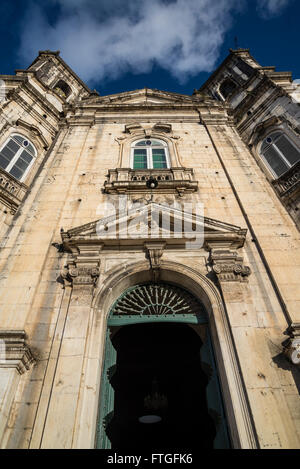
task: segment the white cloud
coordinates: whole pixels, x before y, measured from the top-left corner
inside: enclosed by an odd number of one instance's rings
[[[257,0],[257,5],[258,11],[262,17],[267,18],[275,16],[281,13],[284,8],[289,4],[291,3],[291,0]]]
[[[81,78],[90,84],[119,77],[127,71],[135,73],[150,72],[154,63],[167,70],[181,81],[202,71],[210,71],[215,67],[225,35],[232,25],[232,13],[243,4],[244,0],[129,0],[50,0],[44,2],[44,6],[55,5],[60,7],[58,15],[53,19],[47,17],[45,8],[41,8],[41,2],[34,0],[31,4],[23,24],[20,53],[22,60],[31,61],[36,57],[38,51],[43,49],[60,50],[63,58]]]

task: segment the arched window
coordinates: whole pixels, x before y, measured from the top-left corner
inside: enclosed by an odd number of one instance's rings
[[[237,85],[229,78],[228,78],[224,80],[220,86],[220,92],[222,95],[225,100],[229,95],[233,93],[233,92],[237,87]]]
[[[25,175],[28,171],[33,162],[36,155],[36,151],[33,145],[24,137],[20,135],[12,135],[0,150],[0,167],[13,176],[19,180],[23,179]]]
[[[264,140],[262,144],[260,152],[275,176],[279,177],[290,169],[294,165],[300,160],[300,151],[292,141],[281,131],[277,131],[267,136]]]
[[[72,91],[70,87],[67,83],[62,80],[59,80],[54,87],[54,91],[55,91],[61,96],[64,98],[66,98],[70,95]]]
[[[166,143],[160,140],[152,139],[145,139],[134,142],[132,146],[131,165],[132,169],[164,169],[169,167],[169,161],[167,145]]]

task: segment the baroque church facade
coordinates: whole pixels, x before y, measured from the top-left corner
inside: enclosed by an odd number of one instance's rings
[[[246,49],[233,50],[206,82],[190,96],[148,88],[106,96],[90,90],[60,57],[59,52],[42,51],[26,70],[16,70],[15,76],[1,75],[5,90],[0,103],[0,247],[0,448],[75,448],[150,449],[211,448],[274,449],[300,448],[300,298],[299,179],[300,157],[300,85],[293,82],[290,72],[277,72],[274,67],[262,67]]]

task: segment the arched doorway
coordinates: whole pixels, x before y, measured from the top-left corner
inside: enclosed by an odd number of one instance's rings
[[[211,343],[205,308],[194,296],[184,289],[165,283],[154,284],[149,283],[129,288],[115,303],[111,309],[106,339],[105,359],[102,380],[96,447],[119,449],[138,447],[142,449],[217,448],[226,448],[230,447],[220,390]]]

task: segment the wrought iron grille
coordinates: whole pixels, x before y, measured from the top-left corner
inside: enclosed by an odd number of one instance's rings
[[[204,306],[192,295],[185,290],[179,287],[162,283],[156,284],[146,284],[133,287],[126,291],[116,302],[112,309],[112,316],[136,316],[153,315],[157,316],[172,315],[195,315],[200,313],[205,314]]]

